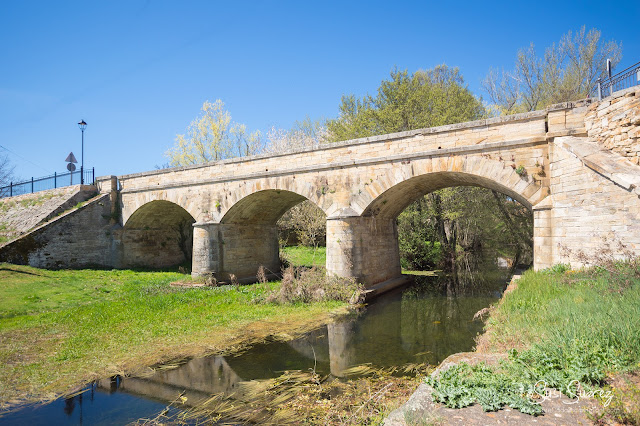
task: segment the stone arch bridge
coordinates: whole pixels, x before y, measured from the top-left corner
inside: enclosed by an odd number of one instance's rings
[[[260,264],[272,271],[280,270],[276,221],[291,207],[308,199],[327,214],[327,271],[346,277],[356,277],[369,288],[401,277],[395,217],[409,204],[426,193],[446,187],[465,185],[486,187],[505,194],[530,209],[534,217],[534,268],[539,269],[561,262],[578,263],[577,250],[598,250],[604,238],[618,238],[629,250],[640,253],[640,167],[638,163],[639,92],[629,91],[601,103],[590,100],[557,105],[542,111],[327,144],[315,149],[275,155],[233,159],[200,165],[98,179],[103,222],[109,218],[109,223],[93,224],[100,234],[93,248],[82,248],[86,262],[115,267],[141,266],[162,267],[180,263],[191,257],[193,275],[212,274],[225,281],[231,273],[240,279],[254,279]],[[46,266],[66,265],[46,241],[30,254],[28,263]]]

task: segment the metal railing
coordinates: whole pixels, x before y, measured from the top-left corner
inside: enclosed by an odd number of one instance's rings
[[[596,95],[600,101],[604,97],[611,96],[614,92],[635,86],[636,85],[640,85],[640,62],[639,62],[609,78],[597,80],[596,89]]]
[[[73,172],[55,173],[49,176],[36,178],[16,183],[12,182],[6,186],[0,187],[0,198],[10,197],[30,193],[79,184],[91,185],[95,183],[95,167],[85,171],[82,167],[78,170]]]

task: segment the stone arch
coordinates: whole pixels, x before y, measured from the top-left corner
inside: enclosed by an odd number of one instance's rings
[[[195,220],[199,220],[201,215],[198,206],[198,197],[190,196],[190,191],[186,190],[174,190],[168,191],[159,191],[129,194],[123,194],[122,225],[126,226],[133,215],[145,211],[151,203],[160,202],[166,202],[181,208]]]
[[[218,215],[220,223],[233,223],[237,224],[248,223],[274,224],[284,213],[294,206],[306,200],[310,201],[326,213],[327,207],[330,203],[322,193],[318,193],[317,185],[314,186],[311,180],[292,176],[263,179],[256,181],[244,183],[238,188],[229,193],[220,204],[220,210]]]
[[[146,228],[157,229],[173,223],[180,220],[190,220],[192,223],[196,221],[189,212],[177,204],[170,201],[162,200],[155,200],[144,204],[136,209],[129,217],[124,225],[124,229],[142,229]]]
[[[424,194],[443,188],[455,186],[476,186],[496,190],[514,199],[530,209],[547,195],[547,189],[528,176],[523,177],[517,174],[514,169],[502,162],[483,158],[474,157],[470,158],[453,158],[443,161],[434,159],[428,168],[418,162],[415,166],[410,164],[395,168],[380,176],[361,194],[354,204],[358,207],[357,211],[363,216],[376,216],[388,218],[394,218],[410,204]]]
[[[239,200],[229,208],[221,219],[220,223],[233,224],[259,224],[270,225],[275,224],[280,217],[291,208],[307,199],[307,198],[294,192],[274,189],[267,189],[258,191],[250,194]]]
[[[343,276],[354,277],[374,291],[378,288],[388,287],[401,280],[401,273],[396,218],[409,204],[425,194],[438,189],[454,186],[481,186],[504,193],[531,209],[547,195],[547,189],[529,177],[521,177],[508,165],[502,162],[480,157],[455,157],[451,156],[395,163],[379,172],[376,177],[367,180],[363,189],[358,187],[358,194],[352,198],[347,214],[341,213],[328,217],[327,234],[327,267],[330,272]]]
[[[276,222],[287,210],[309,198],[293,190],[277,189],[263,189],[265,185],[252,183],[248,188],[257,190],[251,191],[246,189],[233,192],[227,198],[229,206],[223,206],[218,213],[219,221],[200,222],[195,224],[193,275],[214,274],[218,280],[227,281],[236,279],[241,282],[255,281],[257,272],[261,266],[269,273],[278,273],[280,268],[278,228]],[[238,199],[239,194],[246,194]]]
[[[126,267],[166,268],[189,262],[192,257],[193,235],[193,224],[195,220],[191,214],[178,204],[164,200],[155,200],[144,204],[135,210],[129,217],[124,225],[122,232],[123,254],[122,264]]]

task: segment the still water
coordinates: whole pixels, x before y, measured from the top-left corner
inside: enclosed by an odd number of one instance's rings
[[[473,320],[474,313],[488,306],[500,297],[506,285],[506,275],[497,271],[460,279],[417,276],[413,285],[383,295],[365,308],[289,342],[274,341],[257,345],[241,353],[230,356],[213,356],[193,359],[173,369],[159,370],[151,376],[142,378],[109,378],[91,384],[84,393],[70,398],[57,400],[49,404],[29,406],[0,416],[0,425],[78,425],[125,424],[141,418],[152,418],[183,392],[190,403],[198,403],[214,393],[231,392],[243,381],[277,377],[285,370],[314,370],[320,374],[342,377],[347,369],[353,366],[368,363],[375,367],[388,367],[414,363],[438,364],[450,354],[472,350],[475,336],[482,331],[483,323]]]

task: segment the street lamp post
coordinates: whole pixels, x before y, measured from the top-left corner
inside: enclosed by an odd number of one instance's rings
[[[81,184],[84,184],[84,131],[86,128],[87,124],[84,120],[80,120],[82,121],[78,123],[78,125],[82,133],[81,164]]]

